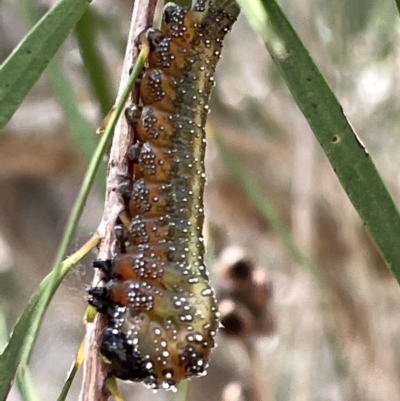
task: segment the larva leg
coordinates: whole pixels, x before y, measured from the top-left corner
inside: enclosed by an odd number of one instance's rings
[[[85,340],[84,338],[81,342],[71,367],[69,370],[68,375],[64,383],[62,390],[58,399],[65,399],[65,395],[67,394],[74,379],[78,370],[82,364],[84,360],[85,356]]]
[[[98,312],[105,314],[109,313],[108,312],[108,308],[109,308],[111,304],[111,301],[109,297],[109,291],[104,287],[93,287],[89,289],[88,294],[88,303],[92,306],[96,308]]]
[[[120,224],[118,224],[114,226],[114,234],[117,240],[121,242],[124,240],[124,226]]]
[[[154,50],[159,44],[164,36],[161,31],[153,28],[150,28],[144,32],[144,36],[148,42],[150,46],[150,51]]]
[[[138,107],[140,98],[140,90],[142,79],[145,69],[143,69],[140,73],[138,77],[135,82],[134,89],[132,95],[134,103],[126,109],[125,114],[128,122],[135,125],[135,121],[140,117],[140,107]],[[146,31],[144,31],[135,39],[135,45],[139,52],[141,48],[149,43],[146,35]],[[132,65],[128,73],[131,74],[133,70],[134,65]]]
[[[139,159],[142,147],[142,145],[141,143],[137,143],[133,145],[128,149],[128,156],[132,163],[137,164],[139,163]]]
[[[162,32],[160,30],[153,28],[148,28],[141,32],[135,40],[135,45],[139,51],[144,46],[149,45],[150,47],[150,51],[153,51],[155,48],[160,42],[163,36]]]
[[[108,276],[110,276],[112,271],[112,261],[109,259],[98,259],[93,262],[93,267],[96,268],[100,269],[102,272]]]
[[[135,126],[139,120],[141,115],[141,108],[135,103],[131,103],[125,110],[125,116],[128,122],[129,123]]]
[[[125,202],[129,201],[132,193],[132,181],[130,180],[125,180],[118,185],[117,190]]]
[[[115,251],[117,253],[122,253],[126,252],[126,245],[127,237],[129,234],[129,225],[131,221],[131,217],[128,211],[124,209],[119,215],[119,223],[114,226],[114,234],[116,238],[116,242]]]

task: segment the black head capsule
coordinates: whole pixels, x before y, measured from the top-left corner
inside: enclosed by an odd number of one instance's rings
[[[142,381],[150,377],[151,373],[147,366],[148,362],[141,357],[140,353],[134,350],[132,346],[128,342],[124,334],[114,327],[107,327],[103,333],[101,347],[101,353],[106,357],[109,362],[112,373],[122,380]]]

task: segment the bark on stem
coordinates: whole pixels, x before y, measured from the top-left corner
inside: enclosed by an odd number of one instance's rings
[[[128,168],[126,160],[126,155],[131,143],[130,129],[124,116],[122,114],[115,129],[109,158],[105,204],[102,220],[98,228],[98,233],[102,240],[99,250],[98,257],[104,259],[112,258],[114,249],[115,238],[113,229],[117,218],[123,206],[115,189],[128,175]],[[103,386],[107,373],[101,358],[98,339],[106,323],[106,318],[98,313],[93,323],[87,323],[86,330],[85,361],[83,365],[84,370],[80,401],[106,401],[110,396],[104,392]],[[127,84],[130,69],[136,56],[135,39],[142,31],[152,26],[157,0],[141,0],[135,2],[132,15],[132,19],[118,94],[120,96]],[[93,282],[96,286],[101,278],[100,273],[96,270]]]

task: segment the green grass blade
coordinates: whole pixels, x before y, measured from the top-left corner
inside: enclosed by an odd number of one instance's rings
[[[396,5],[399,12],[400,14],[400,0],[395,0]]]
[[[349,198],[358,212],[377,247],[396,279],[400,284],[400,248],[397,243],[400,236],[400,215],[370,156],[353,130],[344,114],[341,106],[294,30],[274,0],[259,0],[245,1],[241,0],[240,3],[250,23],[263,39],[276,65],[286,82],[293,96],[321,145]]]
[[[85,177],[79,194],[72,211],[58,252],[51,272],[42,282],[32,297],[17,323],[15,327],[10,340],[3,353],[0,357],[0,389],[0,399],[5,399],[8,393],[19,364],[23,366],[27,364],[35,340],[46,309],[53,295],[72,265],[76,262],[75,258],[71,258],[67,261],[63,263],[61,262],[66,252],[84,206],[98,166],[101,161],[105,148],[111,135],[108,136],[104,135],[95,153]],[[94,242],[91,247],[95,246]]]
[[[41,283],[30,300],[21,317],[17,323],[12,334],[12,336],[3,353],[0,357],[0,372],[3,372],[0,376],[0,399],[5,401],[23,353],[27,347],[31,347],[34,340],[31,334],[32,328],[37,317],[39,304],[48,287],[49,282],[54,280],[53,279],[56,273],[52,272]],[[64,265],[54,284],[59,284],[68,271],[70,267]]]
[[[79,45],[80,53],[88,75],[93,94],[99,102],[101,107],[101,111],[104,116],[108,113],[112,106],[114,99],[109,84],[111,80],[107,70],[105,67],[105,63],[97,45],[96,44],[97,35],[99,31],[100,21],[96,13],[89,8],[84,14],[77,24],[75,30],[76,35]]]
[[[78,371],[78,370],[82,364],[85,356],[85,342],[83,339],[82,341],[77,352],[73,363],[71,367],[66,380],[57,401],[65,401],[68,395],[69,391]]]
[[[31,373],[27,367],[21,368],[18,371],[16,382],[17,382],[17,387],[22,401],[39,401],[40,399],[38,396],[33,380]],[[9,334],[6,319],[4,315],[0,309],[0,353],[2,353],[4,347],[5,349],[9,336]]]
[[[0,129],[6,124],[37,80],[77,22],[87,7],[91,0],[60,0],[56,5],[51,8],[30,31],[0,67]]]
[[[102,160],[103,155],[111,135],[112,130],[108,130],[107,134],[102,135],[101,139],[84,178],[82,186],[70,216],[55,260],[53,265],[52,272],[42,283],[31,299],[14,329],[13,334],[4,352],[0,358],[0,371],[4,373],[0,377],[0,399],[4,399],[7,395],[19,364],[27,364],[28,359],[34,344],[45,311],[51,299],[71,265],[66,266],[61,262],[65,255],[69,244],[76,227],[81,214],[98,168]],[[116,124],[114,119],[111,123]]]
[[[32,375],[28,367],[26,366],[20,366],[17,374],[16,383],[19,393],[21,397],[22,401],[40,401],[40,397],[39,397],[35,387]]]
[[[9,336],[6,319],[4,314],[0,308],[0,355],[3,351],[3,350],[6,346]]]
[[[32,297],[17,323],[10,340],[0,358],[0,400],[5,400],[10,389],[13,379],[20,364],[23,366],[27,364],[31,352],[45,311],[54,293],[72,265],[82,257],[82,251],[62,262],[84,206],[96,173],[117,121],[129,96],[131,89],[141,70],[147,57],[148,49],[142,49],[129,80],[128,84],[118,101],[94,154],[83,181],[81,188],[65,229],[58,252],[54,261],[52,271],[42,282]],[[87,243],[87,247],[92,248],[95,244],[94,239]]]

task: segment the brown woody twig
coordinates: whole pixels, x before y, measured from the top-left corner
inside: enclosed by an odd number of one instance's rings
[[[114,228],[118,215],[122,211],[123,206],[116,190],[119,184],[128,177],[128,167],[126,156],[128,150],[132,143],[130,128],[126,120],[122,114],[116,126],[109,158],[105,204],[102,220],[98,228],[98,233],[102,240],[99,250],[98,257],[102,259],[111,259],[113,255],[115,239]],[[106,318],[98,313],[93,323],[88,323],[86,327],[86,340],[83,382],[79,401],[106,401],[109,396],[104,390],[103,386],[107,375],[99,350],[99,337],[105,326]],[[135,2],[120,83],[118,96],[120,96],[127,84],[129,77],[129,71],[137,54],[137,49],[134,43],[138,35],[144,30],[152,26],[157,0],[143,0]],[[96,286],[101,279],[100,272],[96,271],[93,282]]]

